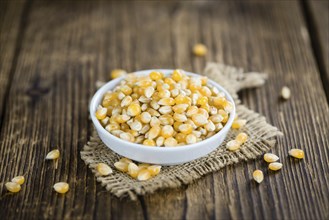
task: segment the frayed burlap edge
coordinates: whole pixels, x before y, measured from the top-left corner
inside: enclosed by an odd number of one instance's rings
[[[231,129],[222,145],[206,156],[185,164],[167,167],[163,167],[159,175],[147,181],[141,182],[131,178],[128,175],[113,169],[113,174],[105,177],[98,175],[95,169],[96,165],[101,162],[105,163],[113,167],[114,162],[118,161],[121,157],[103,144],[95,132],[90,138],[90,141],[86,144],[81,152],[81,157],[90,168],[97,178],[98,181],[109,191],[120,198],[128,196],[133,200],[137,199],[137,195],[142,195],[153,192],[159,189],[174,188],[190,183],[209,173],[217,171],[228,165],[257,158],[266,152],[276,144],[276,136],[283,134],[277,128],[267,123],[264,117],[240,104],[237,104],[237,113],[239,117],[247,120],[247,125],[238,131]],[[264,84],[266,78],[266,74],[252,73],[243,73],[243,70],[237,68],[215,63],[209,63],[206,68],[203,74],[216,81],[228,90],[232,94],[235,99],[236,103],[240,103],[236,93],[241,89],[259,86]],[[224,146],[230,140],[234,139],[239,132],[244,132],[248,134],[250,138],[242,147],[239,151],[235,152],[227,151]]]

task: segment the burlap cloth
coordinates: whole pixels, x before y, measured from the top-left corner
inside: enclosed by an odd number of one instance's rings
[[[153,192],[159,189],[171,188],[175,188],[185,184],[189,184],[203,176],[209,173],[217,171],[228,165],[257,158],[266,152],[276,144],[276,136],[283,134],[277,128],[267,123],[264,117],[240,104],[237,94],[239,90],[263,85],[267,76],[260,73],[243,73],[242,69],[216,63],[208,63],[202,74],[217,82],[229,91],[235,100],[237,107],[237,114],[240,118],[248,120],[246,126],[239,130],[231,129],[222,145],[206,156],[185,164],[167,167],[163,167],[159,175],[147,181],[141,182],[131,178],[127,174],[117,171],[112,165],[122,157],[115,153],[103,144],[95,132],[94,132],[89,141],[84,147],[81,152],[81,157],[96,176],[98,181],[109,191],[120,198],[128,196],[133,200],[137,198],[137,195],[142,195]],[[248,134],[250,138],[242,147],[239,151],[234,152],[226,151],[225,146],[227,141],[234,139],[237,134],[242,131]],[[113,169],[113,174],[105,177],[99,176],[95,170],[96,164],[101,162],[110,165]]]

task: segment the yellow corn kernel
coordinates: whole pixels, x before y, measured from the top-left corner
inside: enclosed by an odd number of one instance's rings
[[[132,178],[136,178],[138,175],[139,171],[139,167],[134,163],[129,163],[128,168],[128,173]]]
[[[140,171],[144,169],[147,169],[150,165],[151,164],[141,163],[138,165]]]
[[[176,121],[177,122],[174,122],[173,126],[175,131],[179,131],[179,126],[184,123],[180,122]]]
[[[151,75],[149,75],[152,80],[156,81],[162,79],[162,74],[159,72],[154,71],[149,74]]]
[[[172,126],[170,125],[165,125],[164,127],[163,125],[161,132],[161,136],[163,136],[165,138],[172,137],[174,132],[174,130]]]
[[[234,108],[233,104],[231,102],[227,101],[224,105],[225,106],[223,106],[225,111],[228,112],[232,112]]]
[[[289,151],[289,155],[295,158],[299,159],[303,159],[305,156],[304,151],[300,149],[292,149]]]
[[[141,108],[139,104],[137,103],[132,103],[128,106],[127,110],[127,114],[131,116],[135,116],[140,114],[141,112]]]
[[[229,117],[228,118],[228,113],[225,111],[221,109],[219,109],[218,112],[218,114],[222,116],[222,118],[223,118],[221,122],[224,123],[226,123],[227,122]]]
[[[65,182],[59,182],[55,184],[54,185],[53,187],[55,191],[61,194],[65,194],[69,189],[69,184]]]
[[[270,163],[268,167],[270,170],[276,171],[281,169],[283,165],[282,163],[276,162],[272,162],[274,163]]]
[[[148,88],[146,87],[152,86],[152,81],[148,79],[143,79],[139,81],[135,84],[137,85],[143,89]],[[142,93],[143,95],[143,92]]]
[[[134,138],[135,139],[133,135],[131,133],[125,132],[121,132],[123,133],[120,133],[119,137],[122,139],[126,141],[133,142],[134,142]]]
[[[153,96],[151,95],[153,95],[155,90],[154,89],[154,88],[150,86],[151,87],[148,87],[144,90],[144,94],[146,98],[149,98]]]
[[[271,153],[267,153],[263,155],[265,156],[263,157],[266,162],[270,163],[275,162],[279,160],[279,157],[276,155]]]
[[[183,75],[182,70],[177,69],[173,71],[172,78],[174,80],[177,82],[181,81],[183,79]]]
[[[140,116],[140,118],[141,122],[146,123],[144,124],[150,123],[150,122],[152,118],[151,114],[148,112],[143,112]]]
[[[161,127],[159,126],[155,126],[151,128],[147,134],[147,138],[150,139],[154,139],[159,135],[161,131]]]
[[[175,105],[175,100],[172,98],[163,98],[159,100],[158,103],[160,105],[165,105],[167,106],[170,105],[168,106]]]
[[[113,124],[108,124],[105,128],[106,130],[110,132],[114,130],[119,130],[120,129],[120,125],[116,123],[111,123]]]
[[[164,143],[165,138],[161,136],[157,138],[156,141],[156,146],[162,146]]]
[[[169,90],[165,89],[162,90],[158,92],[158,96],[162,99],[163,98],[170,98],[171,94]]]
[[[126,85],[123,85],[120,89],[120,91],[126,95],[131,95],[133,91],[133,90],[130,86]]]
[[[200,77],[201,82],[202,86],[203,86],[207,85],[208,79],[208,77],[204,76],[202,77]]]
[[[130,135],[131,133],[131,140],[129,141],[134,142],[135,141],[135,137],[139,136],[139,132],[135,130],[130,130],[130,129],[125,132],[128,132]]]
[[[232,140],[228,142],[227,141],[226,148],[231,151],[235,151],[239,149],[240,149],[241,143],[235,140]]]
[[[198,113],[198,107],[196,106],[192,106],[188,107],[188,109],[186,113],[186,116],[189,117],[190,117]]]
[[[162,125],[161,124],[161,122],[157,117],[153,116],[150,122],[150,126],[153,127]]]
[[[204,44],[198,43],[199,44],[195,44],[193,47],[193,54],[197,56],[205,56],[207,52],[207,48]]]
[[[151,116],[154,116],[159,117],[160,115],[160,114],[157,110],[150,108],[146,110],[148,111],[146,112],[150,113]]]
[[[204,86],[200,89],[200,93],[204,96],[207,97],[210,97],[212,94],[211,90],[206,86]]]
[[[16,183],[18,184],[21,185],[25,182],[25,180],[24,176],[17,176],[15,177],[10,181]]]
[[[173,117],[170,115],[161,115],[159,118],[160,121],[162,125],[173,125],[174,121]]]
[[[175,80],[171,79],[173,78],[166,77],[164,80],[165,83],[169,85],[175,84],[176,83]]]
[[[208,104],[208,98],[206,96],[202,96],[204,97],[201,97],[197,100],[197,104],[201,106],[203,106],[207,104]]]
[[[183,133],[177,133],[175,136],[175,138],[179,144],[180,143],[185,142],[186,138],[187,135]]]
[[[238,120],[234,120],[232,124],[232,128],[235,129],[239,129],[243,127],[246,123],[248,121],[241,119],[236,119]]]
[[[7,182],[5,185],[6,189],[10,192],[15,193],[19,192],[21,189],[21,185],[17,183],[13,182]]]
[[[111,78],[114,79],[118,78],[122,76],[127,75],[127,72],[125,70],[121,69],[115,69],[111,71]]]
[[[159,108],[158,111],[162,114],[168,114],[172,113],[172,109],[171,106],[163,106]]]
[[[176,98],[175,96],[175,103],[178,104],[186,104],[191,105],[191,101],[192,102],[190,97],[182,95],[183,94],[179,94]]]
[[[57,149],[50,151],[46,156],[46,158],[44,159],[49,160],[54,160],[59,158],[60,154],[59,150]]]
[[[215,131],[216,127],[215,125],[212,121],[208,121],[208,122],[204,127],[206,130],[210,132]]]
[[[128,170],[128,163],[121,162],[119,161],[120,162],[115,162],[114,165],[116,169],[122,172],[127,172]]]
[[[197,91],[201,89],[201,84],[194,83],[190,83],[188,87],[192,92],[193,92]]]
[[[126,115],[116,115],[115,118],[116,122],[121,124],[122,123],[127,122],[130,118],[130,116]]]
[[[106,176],[112,173],[113,172],[112,170],[107,164],[103,163],[98,163],[96,167],[97,172],[102,176]]]
[[[178,104],[174,106],[173,105],[172,110],[175,112],[181,114],[185,112],[188,107],[188,104]]]
[[[213,100],[213,104],[214,106],[223,108],[227,101],[225,97],[214,97]]]
[[[164,142],[164,144],[166,147],[170,147],[178,145],[177,144],[177,140],[175,138],[171,137],[167,138],[166,138]]]
[[[134,131],[140,131],[141,130],[143,126],[142,123],[137,120],[134,121],[134,122],[130,124],[130,128]]]
[[[125,107],[130,105],[131,104],[133,100],[131,96],[127,96],[123,98],[121,102],[121,107]]]
[[[288,100],[290,98],[291,94],[291,92],[289,88],[285,86],[284,86],[281,91],[281,96],[283,99]]]
[[[242,132],[243,133],[240,133],[237,135],[235,140],[239,142],[241,143],[239,144],[244,144],[248,139],[248,135],[246,133]]]
[[[150,172],[151,176],[155,176],[159,174],[161,170],[161,166],[159,165],[152,165],[150,166],[146,169]]]
[[[107,115],[107,108],[101,107],[100,107],[96,110],[95,114],[96,118],[100,120],[104,119]]]
[[[180,122],[186,122],[187,120],[187,118],[184,114],[174,113],[173,118],[175,121]]]
[[[120,162],[127,163],[127,164],[132,163],[132,160],[128,158],[122,158],[118,161]]]
[[[207,118],[202,114],[196,114],[192,116],[192,120],[195,124],[197,126],[201,126],[206,124],[207,122]]]
[[[253,173],[253,178],[257,183],[261,183],[263,181],[264,177],[263,172],[260,170],[255,170]]]
[[[198,110],[198,114],[202,114],[203,115],[208,119],[209,118],[209,114],[207,110],[203,108],[199,108]]]
[[[147,169],[142,169],[138,174],[137,179],[140,181],[145,181],[151,178],[151,174],[149,170]]]
[[[179,131],[184,134],[188,135],[188,134],[192,133],[193,128],[191,124],[183,124],[179,126]]]
[[[155,141],[150,139],[146,139],[143,141],[143,145],[150,146],[156,146]]]
[[[110,106],[112,101],[116,99],[117,99],[118,94],[116,93],[106,93],[104,96],[104,97],[102,101],[102,106],[104,107],[106,107]]]
[[[195,135],[194,134],[190,134],[186,136],[186,143],[189,144],[193,144],[197,142],[197,139]]]

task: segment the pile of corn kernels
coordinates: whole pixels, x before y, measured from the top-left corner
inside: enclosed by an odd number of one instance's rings
[[[117,86],[112,91],[108,91],[105,95],[95,114],[97,118],[108,132],[124,140],[148,146],[163,146],[167,147],[178,146],[196,143],[212,136],[222,129],[234,108],[232,103],[227,100],[224,94],[215,87],[209,85],[207,77],[191,77],[185,74],[183,70],[174,70],[172,74],[165,76],[163,73],[154,71],[146,76],[137,76],[133,74],[126,75],[125,79]]]

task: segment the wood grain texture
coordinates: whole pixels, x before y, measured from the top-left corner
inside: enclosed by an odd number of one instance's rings
[[[317,58],[319,70],[322,75],[322,79],[324,88],[327,96],[327,100],[329,100],[329,1],[323,0],[315,0],[311,1],[306,1],[306,9],[309,9],[309,21],[310,30],[312,30],[312,35],[311,33],[313,43],[314,53]]]
[[[226,1],[142,2],[89,2],[85,1],[55,2],[33,1],[27,14],[26,25],[8,95],[8,101],[5,106],[0,138],[0,215],[8,219],[32,219],[41,218],[64,219],[263,219],[328,219],[329,194],[328,133],[329,129],[328,106],[310,41],[305,37],[308,33],[299,1],[274,1],[232,2]],[[80,159],[79,152],[88,139],[92,126],[88,118],[88,103],[94,92],[96,80],[107,80],[110,69],[120,67],[129,71],[154,68],[181,68],[199,73],[207,61],[215,61],[243,67],[250,71],[263,71],[269,73],[269,80],[263,88],[240,92],[242,103],[266,116],[270,122],[281,129],[285,134],[273,151],[280,156],[285,168],[277,173],[268,172],[265,163],[261,160],[238,164],[206,176],[193,184],[178,189],[166,190],[142,197],[138,201],[120,200],[114,197],[97,183],[93,175]],[[6,193],[3,183],[20,174],[25,174],[26,181],[21,192],[13,195]],[[45,154],[57,146],[62,154],[58,168],[54,170],[54,164],[44,161]],[[191,47],[198,42],[204,42],[210,51],[205,58],[197,58],[191,55]],[[51,188],[56,181],[67,181],[71,187],[66,196],[58,196]],[[306,157],[303,161],[295,161],[286,155],[291,146],[305,149]],[[265,171],[265,179],[261,186],[250,180],[251,174],[256,167]],[[292,99],[282,103],[278,98],[280,90],[285,84],[292,89]],[[9,56],[12,50],[8,49],[1,53]],[[20,19],[18,14],[5,19]],[[12,48],[16,42],[10,42]],[[1,68],[1,75],[6,72]]]

